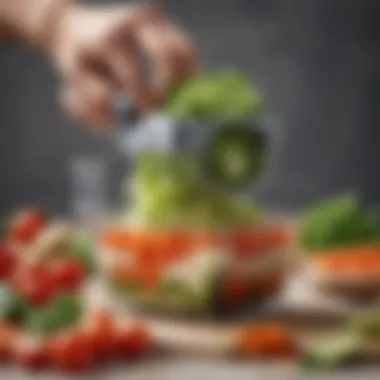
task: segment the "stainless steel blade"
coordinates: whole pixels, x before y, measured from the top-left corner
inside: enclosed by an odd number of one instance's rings
[[[129,101],[125,96],[117,98],[114,107],[118,123],[116,143],[120,152],[128,157],[132,157],[142,151],[147,151],[151,150],[169,153],[173,153],[196,154],[205,148],[211,135],[213,127],[209,126],[194,125],[193,123],[180,122],[162,113],[156,113],[146,116],[142,116],[138,115]]]

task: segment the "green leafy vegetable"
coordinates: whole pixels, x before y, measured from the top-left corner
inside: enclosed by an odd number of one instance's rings
[[[300,361],[300,365],[304,368],[309,369],[330,369],[335,368],[346,363],[358,354],[362,340],[358,334],[350,332],[343,331],[321,338],[314,342],[308,347],[307,351]]]
[[[168,155],[155,153],[146,153],[138,159],[135,173],[132,179],[128,181],[126,189],[129,199],[129,222],[155,228],[169,228],[173,226],[198,227],[220,227],[238,224],[248,224],[256,222],[259,216],[257,208],[250,200],[230,195],[230,193],[203,180],[199,171],[199,167],[193,158],[179,156],[174,158]]]
[[[379,239],[379,232],[375,216],[371,211],[362,209],[356,197],[350,194],[343,194],[318,203],[307,209],[302,218],[299,235],[299,242],[301,247],[305,250],[311,251],[316,250],[321,250],[343,245],[373,241]]]
[[[29,308],[26,302],[19,297],[10,287],[4,284],[0,284],[0,319],[4,319],[16,323],[22,323],[26,318],[29,311]]]
[[[197,227],[226,227],[238,224],[249,224],[257,221],[258,213],[255,205],[237,198],[229,193],[231,187],[236,188],[246,184],[255,178],[262,167],[264,150],[266,146],[266,138],[253,122],[235,121],[225,125],[216,125],[213,143],[207,155],[203,157],[164,154],[156,152],[143,152],[137,159],[135,171],[126,188],[129,200],[129,222],[154,228],[169,228],[173,226]],[[181,84],[174,92],[165,105],[165,109],[168,114],[181,119],[214,123],[218,120],[244,120],[259,113],[262,108],[262,103],[257,88],[251,86],[248,79],[239,73],[230,71],[205,74],[190,78]]]
[[[67,256],[74,257],[82,262],[83,265],[87,272],[90,273],[94,271],[96,267],[95,252],[92,241],[89,237],[82,235],[77,235],[73,240],[69,246],[67,252]]]
[[[257,88],[251,85],[249,80],[243,74],[233,71],[224,71],[217,73],[209,73],[190,78],[181,84],[173,93],[169,98],[165,106],[165,110],[169,114],[182,119],[193,119],[200,120],[218,118],[253,115],[260,113],[262,109],[262,101]]]
[[[55,332],[68,327],[76,323],[82,314],[82,303],[79,297],[70,293],[62,293],[55,298],[49,305],[32,309],[29,314],[26,323],[27,330],[34,333],[45,334],[43,333]]]

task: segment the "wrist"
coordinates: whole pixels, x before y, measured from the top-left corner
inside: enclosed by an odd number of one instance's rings
[[[7,30],[17,37],[43,49],[47,48],[51,42],[55,33],[56,26],[59,21],[72,5],[72,0],[2,0],[4,4],[0,5],[0,10],[3,17],[2,23]]]

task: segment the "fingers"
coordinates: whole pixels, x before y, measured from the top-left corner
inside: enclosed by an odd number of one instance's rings
[[[123,48],[126,44],[111,44],[107,50],[107,57],[108,65],[118,89],[127,92],[134,105],[139,109],[143,111],[151,110],[155,104],[155,98],[150,86],[149,81],[145,74],[142,66],[138,49],[133,43],[129,43],[127,48]]]
[[[168,21],[152,7],[137,6],[124,11],[116,10],[112,12],[101,14],[96,14],[96,20],[91,21],[97,25],[101,22],[102,28],[98,30],[93,29],[89,35],[78,35],[73,50],[69,50],[70,64],[65,64],[63,72],[66,82],[62,94],[62,99],[65,109],[81,122],[85,124],[97,127],[103,127],[112,124],[112,104],[114,96],[121,91],[126,91],[137,108],[144,111],[148,111],[163,102],[170,90],[182,81],[186,77],[193,74],[197,68],[196,53],[190,39],[178,28]],[[144,67],[144,57],[153,69],[146,71]]]
[[[113,91],[109,83],[93,73],[83,71],[76,76],[71,78],[66,84],[61,93],[61,101],[65,110],[79,122],[97,128],[102,128],[109,127],[112,122],[112,112],[110,104],[110,100],[112,97]]]
[[[141,49],[144,53],[153,63],[152,84],[152,90],[160,101],[164,101],[165,97],[171,89],[181,82],[184,78],[193,74],[196,70],[197,66],[195,50],[190,40],[179,30],[173,25],[161,20],[154,19],[150,21],[146,20],[146,23],[141,25],[137,28],[137,38]]]

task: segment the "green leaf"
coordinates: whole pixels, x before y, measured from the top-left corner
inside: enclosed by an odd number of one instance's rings
[[[26,302],[20,297],[7,285],[1,283],[0,288],[0,319],[4,319],[16,323],[22,323],[26,318],[29,311],[29,308]]]
[[[78,296],[70,293],[62,293],[55,298],[49,305],[32,309],[29,314],[26,324],[27,329],[31,332],[41,334],[60,331],[59,330],[72,326],[78,321],[82,314],[82,302]]]
[[[299,235],[299,241],[300,245],[303,249],[308,251],[321,250],[349,244],[370,242],[379,239],[379,230],[376,221],[375,215],[370,211],[361,209],[356,197],[351,194],[342,194],[317,203],[308,208],[301,219],[301,223]]]
[[[69,246],[66,255],[77,259],[81,261],[84,267],[88,273],[92,273],[96,268],[95,251],[92,240],[88,237],[83,235],[77,235],[73,240]]]
[[[208,73],[189,78],[176,88],[168,99],[164,108],[168,114],[184,119],[193,119],[197,120],[251,115],[260,113],[262,109],[262,100],[257,87],[251,85],[249,79],[239,72],[229,70],[215,73]]]

